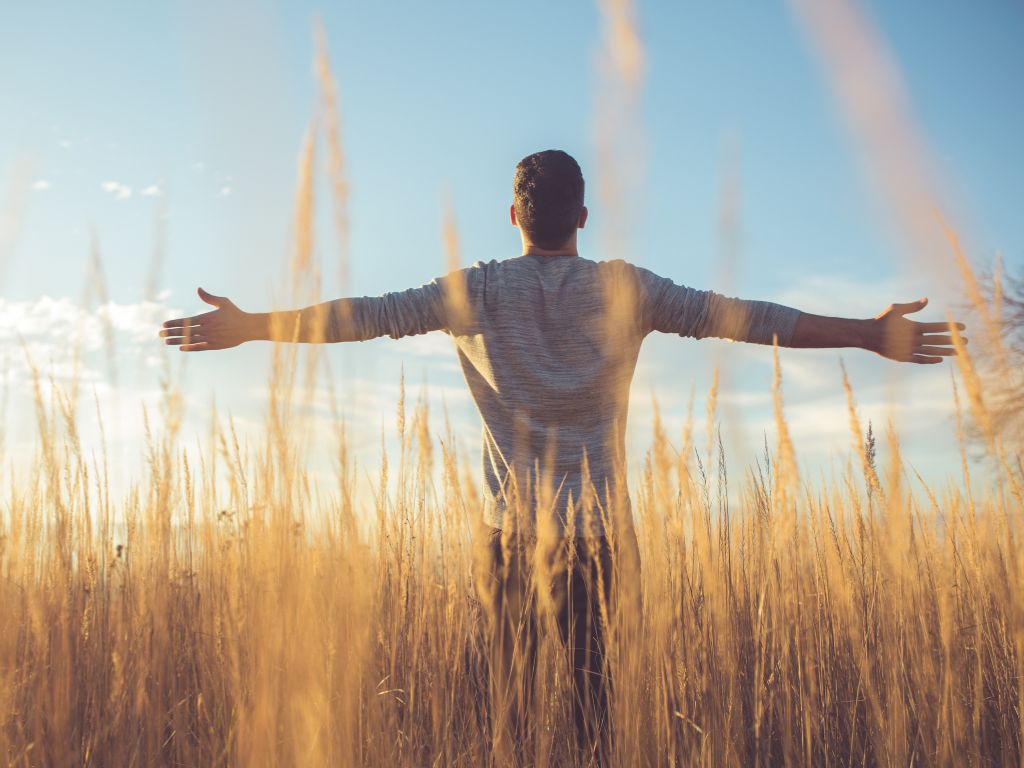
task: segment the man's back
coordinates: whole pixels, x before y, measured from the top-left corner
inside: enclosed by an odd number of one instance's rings
[[[478,265],[466,273],[469,327],[451,329],[465,376],[483,419],[483,470],[487,499],[486,520],[501,528],[504,512],[518,492],[523,506],[554,514],[561,528],[568,522],[563,518],[570,495],[577,502],[589,488],[602,489],[615,481],[616,456],[621,460],[630,384],[643,335],[635,314],[616,318],[604,298],[625,277],[624,264],[598,263],[575,256],[547,257],[530,255]],[[582,505],[573,524],[578,535],[585,532]],[[582,462],[585,454],[592,485],[584,482]],[[600,521],[595,525],[586,532],[601,533]]]
[[[624,436],[630,383],[643,337],[655,330],[696,337],[715,336],[770,344],[775,333],[784,344],[792,333],[798,312],[767,302],[742,301],[687,288],[623,261],[595,262],[581,257],[526,255],[502,261],[481,262],[418,288],[381,297],[382,307],[370,314],[370,299],[354,300],[347,311],[354,314],[362,338],[385,333],[395,337],[441,329],[453,335],[464,374],[483,421],[483,465],[486,522],[502,528],[505,511],[518,501],[522,509],[553,516],[561,533],[570,526],[576,534],[603,535],[602,509],[607,513],[608,492],[624,479]],[[570,494],[574,502],[596,500],[597,507],[575,504],[573,520],[566,515]]]

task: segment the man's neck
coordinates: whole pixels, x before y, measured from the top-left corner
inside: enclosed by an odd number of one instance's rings
[[[526,240],[523,241],[523,255],[531,255],[547,257],[570,256],[578,256],[577,244],[574,237],[561,247],[553,249],[543,248]]]

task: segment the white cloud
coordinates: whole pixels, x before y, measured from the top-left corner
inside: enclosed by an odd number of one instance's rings
[[[231,195],[233,191],[232,187],[228,186],[222,186],[219,193],[219,196],[224,197]]]
[[[51,188],[51,184],[48,180],[44,179],[39,179],[32,183],[31,188],[37,191],[45,191]]]
[[[43,296],[33,300],[15,301],[0,298],[0,386],[6,406],[0,418],[6,436],[7,455],[24,457],[30,464],[37,447],[35,415],[36,406],[53,407],[58,392],[62,398],[77,392],[77,427],[87,451],[99,450],[100,441],[93,397],[97,399],[104,423],[105,445],[111,452],[113,471],[127,479],[136,471],[144,436],[140,408],[147,406],[154,429],[159,425],[161,394],[158,378],[164,378],[172,357],[164,352],[156,333],[162,321],[180,312],[161,302],[145,301],[133,303],[108,302],[98,308],[83,308],[70,298]],[[36,369],[41,397],[36,401],[32,369]]]
[[[132,348],[153,342],[162,321],[178,312],[161,302],[147,301],[125,304],[109,302],[93,310],[82,308],[68,297],[54,298],[43,296],[33,301],[9,301],[0,297],[0,346],[13,350],[23,343],[37,362],[71,360],[78,354],[88,355],[102,349],[106,343],[106,325],[113,331],[115,346]]]
[[[140,194],[143,196],[152,197],[157,197],[162,195],[162,188],[158,185],[150,185],[141,190]]]
[[[67,139],[61,139],[59,142],[59,146],[64,149],[68,149],[72,146],[72,142]]]
[[[387,339],[380,342],[381,354],[392,358],[407,359],[411,357],[422,363],[428,363],[432,371],[444,371],[454,373],[461,379],[461,367],[458,361],[456,346],[451,337],[443,333],[429,333],[415,336],[404,337],[398,340]]]
[[[110,193],[117,200],[129,198],[132,196],[132,188],[115,181],[106,181],[100,186],[104,191]]]

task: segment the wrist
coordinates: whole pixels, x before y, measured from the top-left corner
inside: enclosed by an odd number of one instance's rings
[[[246,323],[247,333],[247,340],[271,340],[270,329],[270,313],[247,313]]]
[[[863,319],[857,321],[857,335],[858,341],[857,346],[866,350],[873,351],[879,351],[881,337],[879,331],[877,319]]]

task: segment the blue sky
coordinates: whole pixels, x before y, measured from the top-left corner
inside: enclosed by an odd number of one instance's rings
[[[8,234],[16,223],[17,246],[0,251],[0,292],[8,312],[5,356],[15,356],[18,315],[33,316],[39,355],[53,360],[67,344],[47,332],[40,296],[76,303],[82,295],[92,231],[99,238],[110,299],[124,309],[115,382],[96,343],[93,377],[125,414],[124,450],[130,453],[137,402],[153,396],[159,351],[130,323],[148,321],[142,302],[158,224],[166,232],[166,259],[158,280],[160,308],[198,311],[195,285],[230,296],[245,309],[268,309],[289,257],[299,147],[316,106],[312,24],[322,19],[338,86],[350,200],[351,293],[367,296],[420,284],[443,272],[441,221],[446,199],[454,206],[464,262],[517,256],[519,239],[506,220],[512,169],[520,156],[554,146],[576,155],[594,191],[600,168],[594,145],[602,29],[599,5],[587,2],[457,3],[428,3],[6,3],[0,7],[0,192]],[[948,253],[912,254],[872,176],[856,128],[845,121],[828,68],[790,4],[640,2],[635,9],[646,65],[635,135],[641,182],[630,196],[629,253],[607,252],[606,223],[616,218],[591,194],[591,223],[581,236],[581,254],[598,259],[619,254],[685,284],[778,301],[826,314],[872,315],[890,302],[931,295],[938,319],[956,294],[928,264],[948,260]],[[1011,264],[1024,263],[1024,193],[1023,6],[1009,1],[974,5],[945,2],[860,3],[898,69],[917,138],[942,186],[936,191],[972,256],[982,262],[999,249]],[[738,461],[745,462],[769,420],[769,351],[719,343],[660,338],[648,341],[638,368],[632,435],[642,449],[651,393],[680,422],[691,388],[706,391],[713,363],[727,366],[723,404],[733,403]],[[474,451],[477,425],[443,336],[330,350],[364,458],[372,464],[401,367],[414,385],[426,379],[456,412],[468,451]],[[949,367],[902,370],[862,352],[844,354],[867,417],[896,413],[913,459],[939,476],[956,463],[949,422]],[[783,362],[797,443],[812,464],[847,447],[836,352],[786,351]],[[186,383],[192,423],[200,426],[211,396],[256,423],[269,355],[265,345],[189,359]],[[318,184],[318,256],[323,266],[325,296],[337,295],[336,253],[326,184]],[[736,260],[724,263],[720,219],[725,178],[737,179],[738,248]],[[12,385],[7,420],[17,419],[20,380]]]

